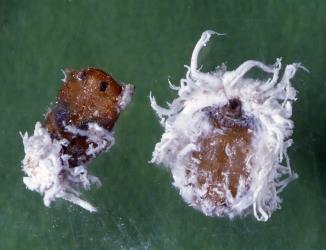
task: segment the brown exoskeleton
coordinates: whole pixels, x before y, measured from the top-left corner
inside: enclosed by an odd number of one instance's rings
[[[69,167],[75,167],[86,163],[104,150],[105,148],[102,149],[95,154],[88,154],[87,151],[90,147],[96,148],[98,145],[88,137],[81,133],[73,133],[67,130],[67,126],[72,126],[81,131],[87,132],[89,123],[95,123],[109,132],[112,130],[118,118],[120,113],[126,106],[129,102],[135,88],[131,85],[122,86],[110,75],[102,70],[93,68],[88,68],[80,71],[76,71],[68,69],[64,70],[65,77],[63,80],[64,83],[60,90],[55,104],[47,114],[44,126],[46,127],[53,138],[60,139],[66,139],[69,143],[63,147],[62,154],[70,155],[69,162]]]

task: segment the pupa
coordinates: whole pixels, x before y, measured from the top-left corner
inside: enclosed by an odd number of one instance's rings
[[[22,169],[26,176],[22,179],[28,189],[39,192],[43,197],[44,205],[48,206],[59,197],[80,206],[91,212],[95,212],[96,208],[86,201],[80,198],[79,188],[89,190],[92,184],[101,185],[99,178],[88,174],[87,165],[101,153],[109,150],[114,145],[114,126],[120,114],[130,102],[134,89],[133,85],[122,85],[109,74],[100,69],[92,68],[88,68],[78,71],[67,69],[63,70],[64,76],[63,83],[53,107],[47,112],[44,123],[36,122],[33,136],[22,135],[25,154],[22,164]]]
[[[260,221],[267,221],[275,210],[280,208],[281,199],[278,194],[291,182],[299,176],[291,170],[287,149],[292,145],[291,135],[293,130],[292,111],[292,104],[296,99],[296,91],[290,83],[298,68],[306,69],[299,63],[294,63],[286,66],[282,78],[278,77],[281,69],[281,59],[277,59],[275,64],[270,66],[258,61],[250,60],[243,63],[235,70],[227,71],[225,64],[218,66],[213,72],[202,72],[198,67],[197,62],[199,53],[213,34],[222,35],[212,31],[205,31],[195,46],[187,72],[186,77],[180,81],[180,86],[176,86],[169,82],[171,89],[178,91],[178,97],[166,108],[158,106],[154,97],[150,94],[151,105],[158,116],[164,131],[160,141],[156,145],[152,155],[152,163],[161,164],[170,169],[174,180],[173,184],[179,191],[183,199],[191,206],[209,216],[227,217],[231,218],[252,213]],[[245,76],[252,68],[258,68],[272,76],[266,80],[256,79]]]

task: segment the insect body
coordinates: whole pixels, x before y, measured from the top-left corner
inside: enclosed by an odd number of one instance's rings
[[[179,87],[170,84],[171,88],[178,91],[178,97],[171,103],[167,109],[157,105],[154,97],[150,97],[151,105],[159,117],[164,130],[160,142],[156,144],[152,157],[152,162],[165,165],[170,169],[174,180],[173,184],[178,188],[183,199],[193,207],[210,216],[226,216],[230,218],[252,212],[259,221],[267,221],[275,210],[279,208],[281,200],[278,195],[288,183],[298,176],[291,171],[287,150],[292,143],[291,137],[294,123],[290,120],[292,113],[292,103],[296,98],[296,91],[291,85],[290,81],[298,68],[303,68],[298,62],[286,66],[283,77],[279,80],[279,73],[282,61],[278,58],[274,65],[268,66],[260,62],[251,60],[245,62],[236,69],[228,72],[224,64],[213,72],[202,72],[198,69],[197,60],[200,51],[210,39],[211,35],[216,33],[212,31],[207,31],[202,34],[193,51],[191,62],[185,79],[182,79]],[[254,66],[273,76],[267,80],[252,79],[245,76]]]
[[[63,83],[55,104],[46,115],[45,124],[36,123],[34,135],[29,138],[26,133],[23,137],[25,156],[22,167],[27,176],[24,181],[28,188],[44,194],[44,202],[48,207],[55,198],[63,198],[76,204],[90,211],[96,211],[94,207],[87,202],[80,199],[77,189],[81,187],[89,189],[91,184],[101,185],[98,178],[87,174],[86,165],[104,151],[108,150],[114,143],[113,128],[121,112],[130,101],[134,89],[132,85],[122,86],[107,73],[99,69],[89,68],[79,71],[65,69]]]

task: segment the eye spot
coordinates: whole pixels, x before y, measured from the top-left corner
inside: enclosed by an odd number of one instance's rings
[[[108,83],[106,82],[101,82],[100,87],[100,91],[104,91],[103,92],[107,89],[108,85]]]
[[[83,71],[80,71],[77,75],[78,80],[82,80],[81,81],[85,80],[87,76],[86,77],[86,73],[83,69]]]
[[[240,100],[236,99],[233,99],[229,100],[229,105],[232,110],[234,110],[240,107],[241,105],[241,104]]]

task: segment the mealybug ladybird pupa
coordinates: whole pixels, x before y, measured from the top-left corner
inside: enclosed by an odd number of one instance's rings
[[[225,65],[220,66],[214,72],[202,73],[197,65],[198,54],[215,32],[207,31],[202,34],[194,49],[186,78],[181,80],[180,86],[175,86],[170,83],[171,88],[178,91],[178,96],[166,109],[158,106],[154,97],[150,96],[151,105],[159,117],[161,123],[165,130],[152,155],[152,163],[165,165],[171,170],[174,181],[174,186],[179,189],[181,195],[188,204],[210,216],[226,216],[230,218],[252,212],[258,221],[267,221],[273,212],[280,207],[281,200],[278,195],[288,183],[298,176],[291,171],[287,150],[292,143],[291,137],[293,128],[292,115],[292,103],[296,98],[296,91],[291,85],[290,80],[295,74],[298,68],[303,68],[298,62],[286,66],[283,76],[279,80],[279,74],[281,67],[281,60],[277,59],[275,65],[269,66],[257,61],[250,60],[243,63],[235,70],[227,71]],[[255,67],[267,73],[271,74],[271,78],[265,81],[246,77],[246,73]]]
[[[108,74],[100,69],[89,68],[79,71],[67,69],[63,70],[64,76],[63,83],[55,104],[48,112],[44,123],[36,122],[34,133],[31,137],[26,133],[22,135],[25,153],[25,157],[22,162],[22,168],[27,176],[22,179],[30,190],[39,192],[43,196],[44,204],[48,206],[59,197],[80,206],[87,210],[93,212],[97,209],[86,201],[80,198],[79,188],[90,189],[91,184],[101,185],[100,180],[96,177],[88,174],[86,165],[104,151],[108,150],[114,143],[113,129],[121,111],[125,108],[130,101],[134,90],[132,85],[121,85]]]

